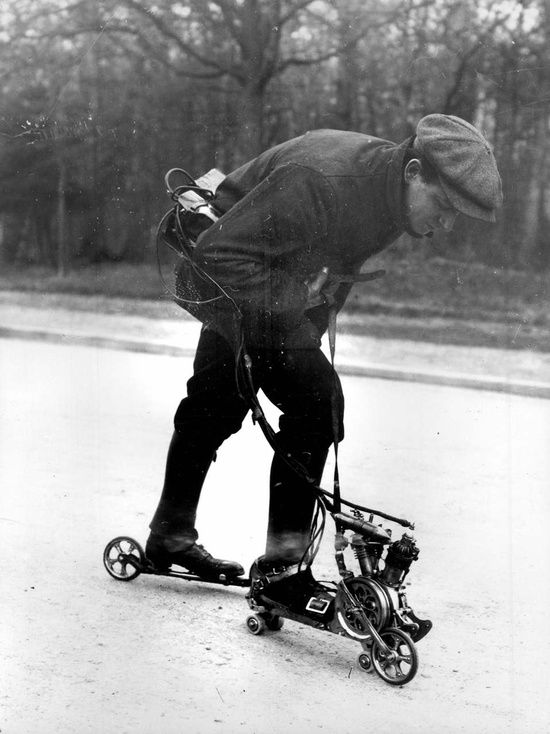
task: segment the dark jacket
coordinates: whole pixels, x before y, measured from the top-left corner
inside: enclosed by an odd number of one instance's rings
[[[246,337],[249,344],[271,348],[317,346],[328,320],[328,307],[324,305],[306,311],[307,289],[304,280],[326,265],[334,276],[357,273],[366,259],[390,245],[405,231],[402,172],[409,139],[400,145],[359,133],[330,130],[317,130],[283,143],[265,152],[228,175],[217,189],[214,205],[222,214],[221,218],[199,237],[194,255],[195,263],[220,285],[242,313]],[[232,308],[229,297],[214,301],[210,325],[221,330]],[[337,307],[341,308],[350,290],[350,284],[328,283]]]

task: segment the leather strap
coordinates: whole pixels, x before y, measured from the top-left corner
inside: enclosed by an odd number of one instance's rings
[[[341,511],[341,500],[338,461],[339,429],[339,409],[338,396],[339,392],[338,388],[337,375],[335,367],[336,333],[336,328],[337,310],[335,306],[331,306],[329,310],[328,329],[327,329],[333,378],[333,387],[331,397],[331,403],[332,425],[335,462],[333,484],[333,510],[336,514]]]

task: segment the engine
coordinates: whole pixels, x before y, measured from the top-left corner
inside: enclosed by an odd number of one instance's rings
[[[359,512],[355,512],[353,517],[342,513],[334,514],[338,529],[335,545],[337,564],[344,583],[337,593],[335,623],[342,627],[340,632],[359,640],[369,640],[371,632],[365,622],[365,617],[376,630],[380,631],[389,627],[401,629],[407,633],[413,641],[418,641],[430,631],[432,622],[418,618],[408,604],[404,583],[413,562],[418,559],[419,549],[411,532],[404,532],[402,537],[392,542],[392,531],[363,518]],[[343,559],[343,550],[350,546],[358,562],[361,573],[357,576],[348,570]],[[344,535],[344,530],[350,530],[354,533],[349,540]]]

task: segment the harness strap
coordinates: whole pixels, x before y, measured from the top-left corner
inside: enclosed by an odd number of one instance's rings
[[[333,298],[327,302],[329,307],[327,330],[333,377],[333,387],[331,398],[332,427],[335,462],[333,486],[333,505],[335,514],[341,511],[341,500],[338,461],[339,427],[340,421],[338,399],[338,379],[335,367],[336,335],[337,308]],[[385,275],[384,269],[363,273],[330,273],[330,279],[338,283],[352,283],[372,281]]]
[[[333,387],[331,395],[331,404],[332,426],[335,461],[333,484],[333,508],[336,513],[341,512],[341,500],[338,461],[339,430],[340,418],[339,413],[338,388],[337,375],[335,367],[336,329],[337,310],[334,304],[329,309],[328,327],[327,329],[333,380]]]

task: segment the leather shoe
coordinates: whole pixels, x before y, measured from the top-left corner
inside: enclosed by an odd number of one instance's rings
[[[244,574],[244,568],[237,562],[214,558],[203,546],[196,543],[189,544],[182,548],[173,548],[167,538],[151,533],[147,542],[145,552],[146,556],[158,570],[167,570],[173,564],[184,567],[188,571],[206,579],[219,579],[222,574],[226,578],[232,578]]]

